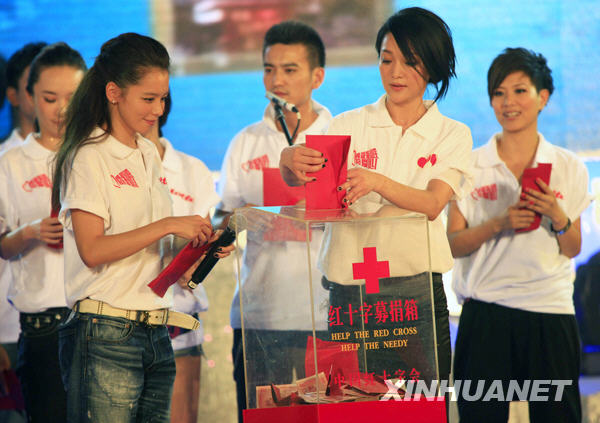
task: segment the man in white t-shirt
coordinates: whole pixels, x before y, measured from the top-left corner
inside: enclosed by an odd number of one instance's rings
[[[292,379],[293,370],[298,376],[304,373],[304,351],[306,347],[306,334],[312,331],[310,309],[300,304],[310,304],[308,287],[297,279],[305,279],[306,265],[304,260],[289,261],[290,257],[306,257],[306,244],[301,242],[286,241],[276,249],[267,247],[259,251],[260,260],[251,260],[256,265],[259,261],[265,266],[251,265],[249,259],[245,254],[242,272],[242,283],[247,351],[255,336],[264,339],[276,339],[284,348],[280,351],[270,350],[264,358],[281,364],[274,379]],[[264,86],[266,90],[296,106],[301,116],[299,124],[295,113],[285,110],[285,120],[295,143],[304,143],[306,134],[324,134],[332,118],[330,112],[312,99],[312,91],[320,86],[324,79],[325,49],[320,36],[309,26],[296,22],[283,22],[270,28],[266,34],[263,45]],[[280,123],[276,121],[273,105],[268,105],[261,120],[245,128],[233,139],[224,158],[218,192],[222,199],[215,214],[215,226],[238,207],[263,205],[263,168],[277,168],[281,151],[288,143]],[[231,325],[234,329],[233,358],[237,392],[239,421],[242,422],[242,411],[246,405],[239,290],[236,290],[231,309]],[[315,270],[315,298],[327,299],[327,291],[320,286],[321,275]],[[256,294],[260,299],[246,305],[248,295]],[[253,349],[253,364],[260,362],[258,349]],[[326,323],[323,317],[317,324],[317,329],[326,330]],[[248,391],[251,399],[256,394],[252,385]],[[249,238],[249,249],[259,249]],[[294,299],[295,306],[290,307],[288,299]],[[298,352],[297,358],[291,354],[292,348]],[[257,295],[269,292],[269,297]],[[310,253],[316,258],[316,249]]]

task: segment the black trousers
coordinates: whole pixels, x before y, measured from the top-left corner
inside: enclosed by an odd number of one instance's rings
[[[19,347],[16,371],[20,381],[29,422],[57,423],[66,422],[66,394],[61,378],[58,354],[58,327],[68,316],[71,311],[67,308],[52,308],[40,313],[20,313],[21,333],[19,339]]]
[[[546,383],[545,387],[550,386],[549,392],[543,394],[548,401],[529,401],[530,421],[535,423],[560,422],[580,422],[582,417],[578,383],[580,363],[580,346],[576,323],[573,315],[541,313],[525,311],[470,299],[464,304],[460,319],[455,349],[454,368],[454,380],[471,380],[471,386],[466,397],[476,397],[478,380],[484,380],[483,398],[494,380],[501,380],[506,394],[509,380],[516,380],[521,387],[525,380],[570,380],[573,384],[565,386],[561,401],[556,400],[557,386]],[[467,401],[462,390],[457,402],[461,423],[470,422],[501,423],[508,422],[509,402],[496,399],[489,401]]]

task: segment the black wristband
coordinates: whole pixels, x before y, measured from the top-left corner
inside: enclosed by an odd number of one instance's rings
[[[571,226],[572,223],[569,217],[566,224],[562,229],[558,230],[557,231],[551,223],[551,231],[557,234],[558,235],[562,235],[568,231]]]

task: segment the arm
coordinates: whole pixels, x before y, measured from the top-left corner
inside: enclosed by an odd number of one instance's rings
[[[291,186],[298,186],[316,180],[315,178],[306,176],[306,172],[317,172],[325,166],[325,160],[322,153],[316,150],[306,147],[305,144],[298,144],[293,146],[284,148],[281,153],[279,165],[281,176],[286,183]]]
[[[203,244],[211,237],[212,229],[209,222],[200,216],[167,217],[133,230],[119,234],[111,235],[104,235],[103,219],[97,215],[78,209],[71,209],[71,216],[77,249],[84,263],[89,267],[94,267],[116,261],[132,255],[169,234],[174,234],[181,237],[194,240],[194,244]]]
[[[501,215],[492,218],[476,226],[469,228],[466,220],[460,211],[455,201],[451,201],[449,209],[447,231],[449,241],[452,253],[454,258],[467,256],[478,249],[481,245],[501,232],[505,230],[512,230],[528,227],[533,221],[536,215],[533,211],[522,208],[526,205],[526,201],[521,201],[505,210]]]
[[[344,200],[349,206],[357,200],[373,190],[398,207],[408,210],[422,213],[428,216],[429,220],[434,220],[444,208],[454,193],[448,184],[438,179],[432,179],[424,190],[415,188],[396,182],[381,174],[360,168],[355,168],[348,171],[347,182],[343,183],[338,189],[348,191]]]
[[[536,181],[537,185],[541,188],[542,192],[530,189],[528,189],[524,197],[527,203],[526,207],[541,214],[546,216],[551,220],[553,229],[560,230],[567,226],[568,218],[565,212],[561,209],[551,188],[538,178]],[[582,240],[581,236],[580,219],[578,218],[572,224],[570,228],[562,235],[556,234],[561,253],[567,257],[572,258],[579,254]]]
[[[2,237],[0,243],[0,255],[3,259],[8,260],[23,252],[37,241],[49,244],[56,244],[60,243],[63,237],[63,228],[56,217],[47,217],[23,225]]]

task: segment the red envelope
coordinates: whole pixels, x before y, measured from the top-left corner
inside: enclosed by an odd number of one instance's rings
[[[282,179],[279,168],[263,168],[263,206],[284,206],[295,205],[301,200],[305,198],[305,190],[304,186],[292,187],[287,185]]]
[[[309,376],[323,372],[329,378],[331,372],[332,377],[339,374],[344,375],[359,374],[358,355],[356,351],[342,351],[342,342],[325,341],[308,335],[305,359],[305,374]],[[315,372],[315,367],[313,343],[313,338],[316,343],[317,357],[317,364],[318,368]]]
[[[63,241],[58,242],[60,243],[54,244],[47,244],[48,247],[59,250],[63,249]],[[51,212],[50,217],[58,217],[59,213],[59,209],[56,209],[52,208]]]
[[[537,168],[529,168],[525,169],[522,178],[522,183],[521,181],[522,189],[521,194],[526,193],[526,189],[530,188],[540,192],[542,191],[535,181],[538,177],[549,186],[550,180],[550,176],[552,167],[552,163],[538,163]],[[530,226],[526,228],[518,229],[515,232],[519,233],[534,230],[539,227],[541,220],[541,214],[536,212],[534,220]]]
[[[163,297],[170,286],[177,282],[182,275],[211,247],[213,243],[208,243],[198,247],[193,247],[191,242],[184,247],[161,273],[152,281],[148,285],[155,293],[161,297]]]
[[[314,176],[317,181],[306,183],[306,210],[327,209],[338,209],[342,208],[342,201],[345,195],[345,191],[338,191],[337,187],[346,181],[347,173],[347,159],[350,142],[350,136],[346,135],[306,135],[306,146],[319,151],[323,153],[324,157],[328,160],[324,168],[317,172],[308,174],[308,176]]]

